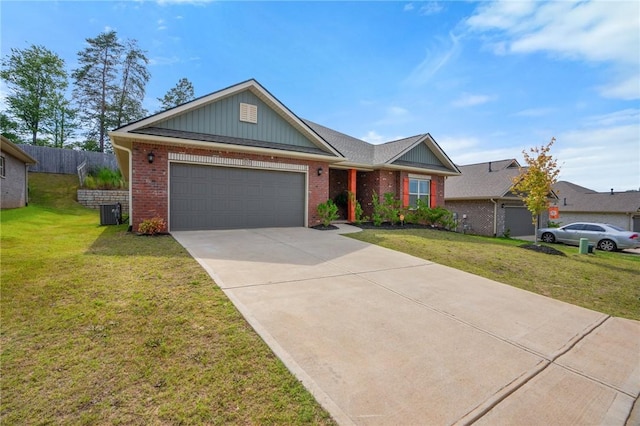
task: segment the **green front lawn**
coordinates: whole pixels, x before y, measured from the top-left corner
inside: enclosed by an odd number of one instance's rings
[[[564,252],[568,257],[548,255],[520,248],[524,241],[510,239],[481,237],[426,229],[422,230],[369,230],[347,235],[352,238],[376,244],[520,288],[608,314],[640,321],[640,255],[619,252],[609,253],[598,251],[593,255],[578,255],[578,248],[556,244],[552,247]]]
[[[77,177],[46,174],[30,174],[32,203],[28,208],[1,211],[1,329],[0,424],[333,424],[332,419],[274,355],[195,260],[171,236],[139,237],[126,232],[126,226],[99,227],[99,212],[86,209],[73,202]]]

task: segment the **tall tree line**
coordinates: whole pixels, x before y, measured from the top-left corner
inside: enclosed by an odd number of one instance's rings
[[[6,82],[9,92],[6,98],[7,110],[0,113],[0,130],[2,134],[17,142],[64,147],[77,140],[79,131],[85,139],[81,142],[74,142],[75,146],[85,149],[104,151],[109,149],[107,131],[146,116],[147,112],[142,105],[150,75],[147,68],[149,63],[146,52],[139,47],[136,40],[120,40],[115,31],[107,31],[94,38],[86,39],[87,46],[77,54],[79,67],[69,74],[65,68],[64,60],[43,46],[32,46],[26,49],[12,49],[10,54],[3,58],[0,77]],[[73,85],[73,101],[68,100],[66,91],[71,77]]]

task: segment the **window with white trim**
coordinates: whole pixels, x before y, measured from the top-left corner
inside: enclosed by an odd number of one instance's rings
[[[0,177],[5,177],[5,158],[4,156],[0,156]]]
[[[430,208],[430,180],[425,179],[409,178],[409,203],[410,207],[417,207],[417,200],[422,199]]]

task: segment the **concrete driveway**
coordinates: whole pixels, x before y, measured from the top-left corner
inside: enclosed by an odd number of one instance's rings
[[[602,424],[613,425],[640,424],[638,396],[640,392],[640,322],[615,318],[518,289],[411,256],[341,236],[349,227],[341,224],[341,231],[322,231],[300,228],[191,232],[175,232],[174,237],[198,260],[272,349],[340,424],[377,425],[459,424]]]

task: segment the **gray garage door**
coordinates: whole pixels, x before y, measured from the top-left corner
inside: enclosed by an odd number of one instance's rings
[[[171,230],[196,230],[271,227],[291,227],[304,226],[305,198],[305,177],[303,173],[172,163],[170,171],[170,222]]]
[[[510,207],[505,207],[505,229],[510,231],[510,236],[519,236],[534,235],[535,231],[532,221],[531,213],[526,208]]]

